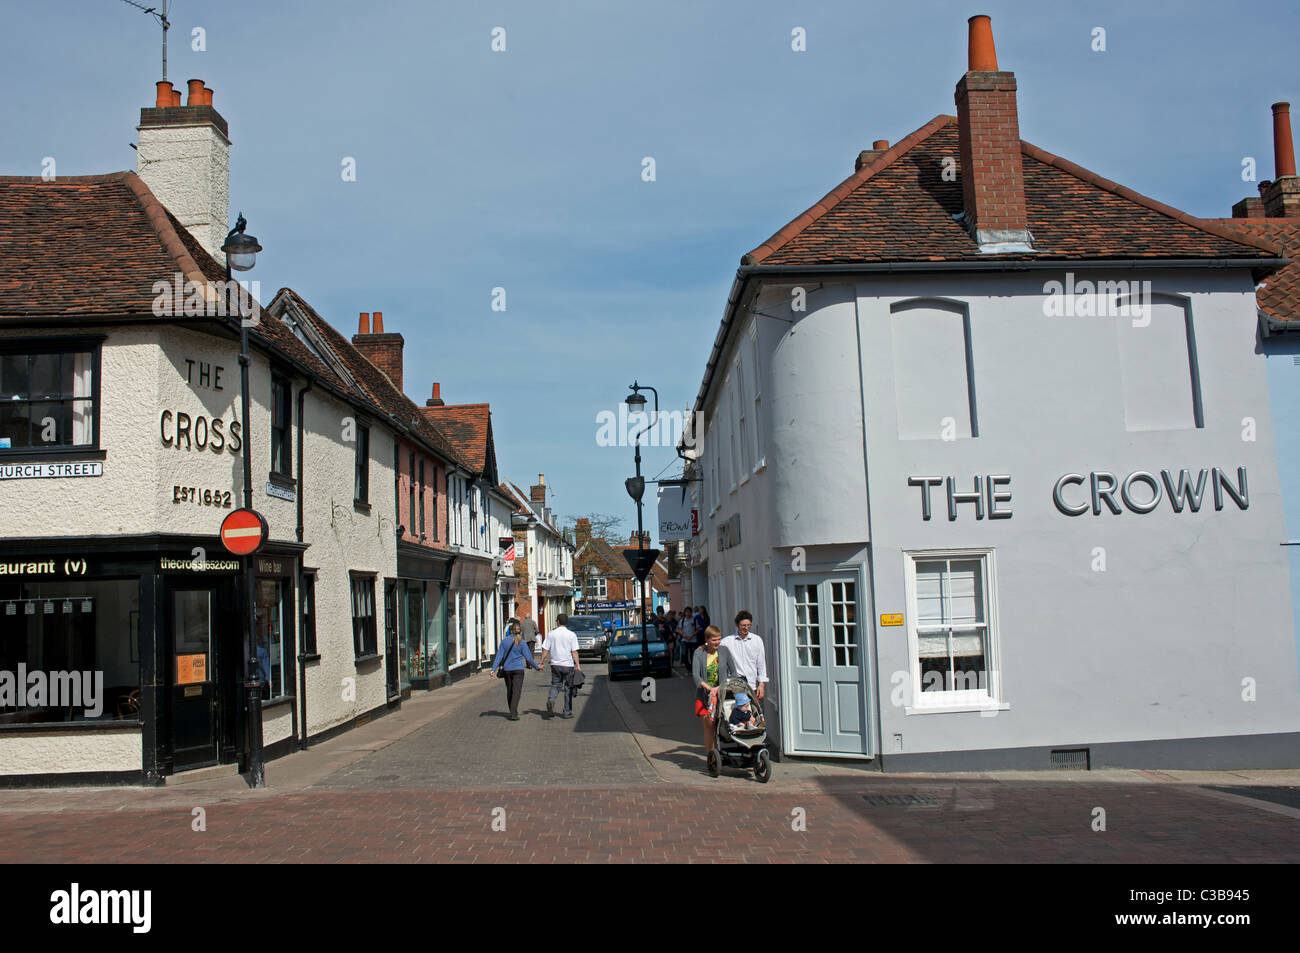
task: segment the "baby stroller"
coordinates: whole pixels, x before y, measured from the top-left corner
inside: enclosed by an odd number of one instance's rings
[[[708,771],[714,778],[718,777],[723,766],[752,769],[757,780],[765,784],[771,777],[771,758],[766,739],[766,724],[759,702],[745,679],[734,677],[728,679],[719,689],[715,715],[716,745],[708,754]],[[736,696],[742,692],[749,697],[755,725],[747,728],[729,725],[729,717],[734,709]]]

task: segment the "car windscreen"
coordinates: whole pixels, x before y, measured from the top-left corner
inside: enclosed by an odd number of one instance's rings
[[[616,630],[613,640],[613,645],[641,644],[641,634],[639,629]],[[653,633],[651,641],[655,640]]]
[[[567,622],[567,627],[572,631],[576,633],[585,633],[598,632],[602,631],[602,627],[598,619],[591,618],[570,618]]]

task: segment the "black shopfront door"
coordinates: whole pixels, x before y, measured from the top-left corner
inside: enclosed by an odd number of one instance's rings
[[[239,639],[233,581],[204,585],[178,580],[167,587],[164,598],[165,651],[163,665],[168,681],[167,695],[173,770],[178,771],[215,764],[233,747],[236,695],[231,693],[235,687]]]

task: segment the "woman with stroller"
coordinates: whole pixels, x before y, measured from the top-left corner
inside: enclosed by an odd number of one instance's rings
[[[694,706],[695,714],[700,717],[703,725],[706,745],[706,760],[716,744],[716,727],[715,723],[718,689],[733,672],[729,656],[720,646],[722,639],[721,631],[716,626],[708,626],[704,631],[704,645],[696,650],[693,660],[692,670],[697,689]]]

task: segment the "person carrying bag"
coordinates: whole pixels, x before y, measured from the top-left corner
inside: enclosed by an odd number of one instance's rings
[[[512,620],[508,627],[508,633],[514,637],[502,642],[493,663],[497,677],[505,680],[509,710],[508,721],[519,721],[518,707],[522,692],[526,665],[540,672],[542,668],[536,662],[528,645],[523,639],[521,628],[517,621]]]

